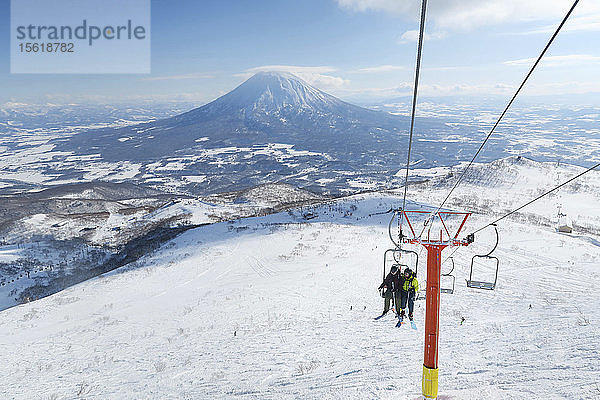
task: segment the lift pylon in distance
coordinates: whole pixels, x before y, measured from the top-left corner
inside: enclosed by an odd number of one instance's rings
[[[470,239],[459,240],[458,236],[471,213],[439,211],[433,214],[427,211],[410,211],[402,210],[397,214],[407,223],[412,237],[402,236],[402,242],[406,243],[423,245],[427,251],[427,279],[426,298],[425,335],[422,389],[423,396],[428,399],[436,399],[438,392],[438,355],[439,317],[441,284],[441,253],[447,247],[470,245]],[[414,216],[426,215],[429,227],[425,236],[416,234],[409,216]],[[450,233],[447,223],[449,217],[463,217],[455,233]],[[437,221],[440,225],[439,235],[431,236],[431,229]]]

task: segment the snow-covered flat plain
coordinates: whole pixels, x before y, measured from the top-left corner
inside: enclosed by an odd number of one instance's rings
[[[384,249],[392,247],[387,230],[389,215],[382,213],[401,204],[399,196],[373,193],[272,215],[201,226],[178,237],[156,252],[130,265],[35,302],[14,307],[0,313],[1,399],[420,399],[423,352],[424,301],[416,302],[417,332],[406,326],[397,329],[392,315],[374,322],[384,303],[378,295]],[[598,238],[581,234],[563,235],[548,227],[505,221],[499,225],[501,238],[496,254],[501,260],[498,289],[491,292],[465,288],[472,255],[486,252],[494,245],[490,232],[481,233],[474,244],[455,253],[456,294],[442,294],[439,353],[440,399],[600,399],[600,249]],[[489,217],[475,214],[465,229],[466,233],[490,221]],[[425,287],[424,262],[419,269],[419,282]],[[488,265],[478,265],[486,279],[492,272]]]

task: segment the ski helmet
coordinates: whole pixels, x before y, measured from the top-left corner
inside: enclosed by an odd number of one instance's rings
[[[393,265],[390,270],[391,273],[396,273],[398,271],[398,267],[395,265]]]
[[[408,276],[412,275],[412,271],[411,269],[407,267],[404,271],[405,276],[406,275],[410,275]]]

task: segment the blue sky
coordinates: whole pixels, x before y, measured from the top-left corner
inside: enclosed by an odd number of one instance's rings
[[[251,2],[240,0],[210,1],[179,0],[175,2],[163,0],[152,0],[152,73],[124,75],[10,74],[9,44],[10,40],[10,0],[0,0],[0,54],[0,102],[60,102],[160,100],[190,100],[200,104],[209,101],[230,90],[256,71],[270,69],[291,71],[318,87],[342,98],[357,101],[373,101],[407,95],[411,89],[416,50],[415,31],[418,27],[419,0],[280,0]],[[429,0],[427,38],[423,49],[422,94],[428,96],[468,96],[491,95],[508,96],[520,82],[530,65],[570,6],[572,0]],[[600,93],[600,4],[595,0],[581,0],[578,8],[526,89],[525,95],[577,94]]]

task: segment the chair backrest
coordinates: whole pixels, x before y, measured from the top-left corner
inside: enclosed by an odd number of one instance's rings
[[[499,260],[497,257],[488,255],[475,255],[472,259],[471,263],[469,280],[468,278],[467,283],[467,287],[477,289],[494,290],[496,286],[497,282],[499,266]],[[490,259],[495,261],[495,274],[494,281],[492,282],[473,280],[473,274],[474,262],[476,258],[481,258]]]

